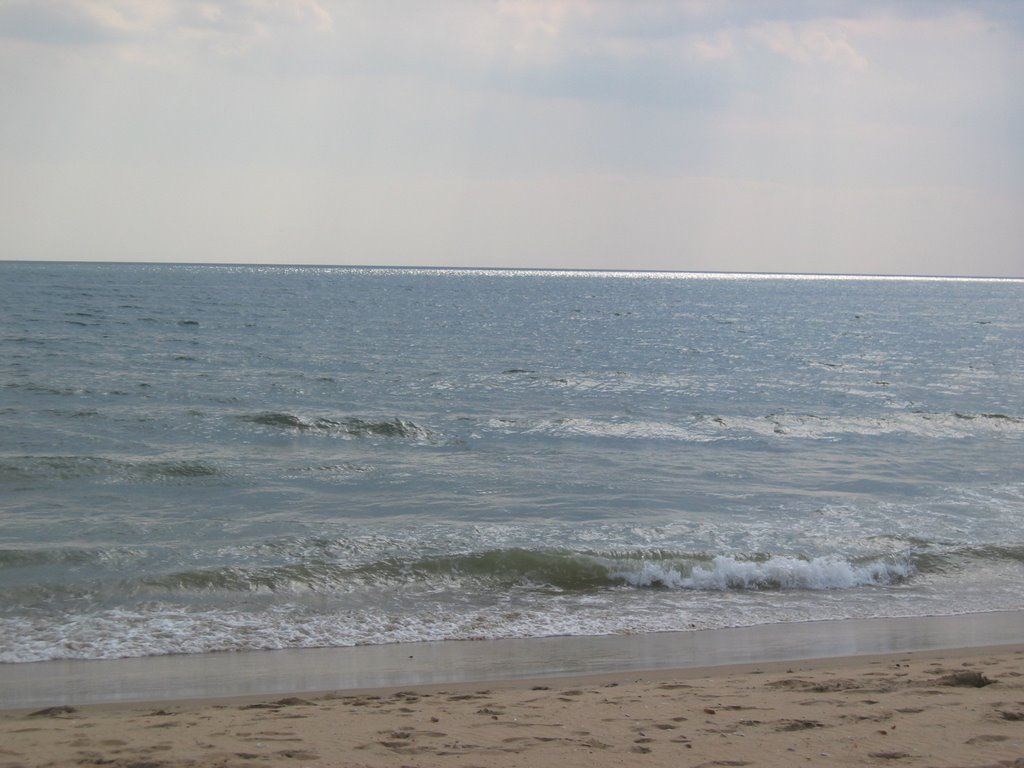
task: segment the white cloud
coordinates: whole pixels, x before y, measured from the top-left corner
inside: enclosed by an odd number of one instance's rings
[[[851,43],[848,32],[843,23],[824,21],[796,25],[777,22],[757,26],[752,31],[753,36],[763,40],[771,51],[803,64],[827,64],[847,67],[858,70],[866,69],[868,65],[866,57]]]
[[[0,67],[13,74],[0,92],[0,190],[8,200],[0,247],[72,259],[76,242],[116,250],[102,221],[131,221],[111,229],[135,256],[158,241],[191,258],[227,258],[233,225],[241,251],[280,248],[289,237],[308,262],[337,241],[391,262],[465,261],[459,247],[509,263],[556,259],[579,266],[613,266],[615,249],[643,252],[649,266],[701,267],[700,261],[677,261],[681,252],[737,268],[794,268],[826,241],[836,263],[849,264],[851,249],[870,247],[917,260],[928,250],[951,254],[968,242],[950,229],[960,204],[962,227],[1007,261],[1015,257],[1021,229],[1000,211],[1024,209],[1024,91],[1023,9],[1015,5],[892,4],[879,0],[822,5],[784,2],[573,2],[451,0],[434,3],[342,0],[0,0]],[[177,231],[165,204],[189,223]],[[871,201],[884,201],[898,211],[890,214]],[[68,222],[44,232],[40,222]]]

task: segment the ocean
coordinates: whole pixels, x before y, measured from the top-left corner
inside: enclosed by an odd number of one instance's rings
[[[110,658],[239,650],[354,646],[441,640],[616,635],[875,617],[940,616],[1024,609],[1024,281],[611,272],[0,262],[0,662]]]

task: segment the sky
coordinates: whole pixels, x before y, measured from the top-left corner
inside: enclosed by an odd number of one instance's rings
[[[401,0],[0,0],[0,259],[271,263],[950,275],[1024,277],[1024,3],[1017,0]]]

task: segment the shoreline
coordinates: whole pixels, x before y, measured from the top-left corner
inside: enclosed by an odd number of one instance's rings
[[[1024,642],[1024,610],[951,616],[861,619],[764,625],[715,630],[587,637],[553,637],[503,640],[447,641],[371,646],[232,652],[103,660],[64,660],[0,665],[0,711],[59,706],[226,699],[334,691],[360,691],[439,686],[511,683],[533,680],[583,680],[616,675],[713,673],[717,670],[783,662],[831,661],[933,651],[980,652],[987,648],[1014,647]]]

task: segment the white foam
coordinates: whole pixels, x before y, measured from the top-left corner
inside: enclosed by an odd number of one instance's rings
[[[1015,417],[910,411],[894,411],[880,416],[848,416],[787,413],[762,416],[718,416],[698,415],[683,423],[628,419],[559,418],[534,420],[493,418],[487,422],[486,427],[506,434],[520,432],[566,437],[582,437],[667,440],[696,443],[703,442],[773,438],[833,441],[851,435],[866,437],[894,435],[909,435],[940,439],[962,439],[982,434],[1024,432],[1024,420]]]
[[[774,556],[764,561],[739,560],[730,556],[716,556],[708,566],[697,565],[688,573],[662,563],[645,562],[636,570],[615,571],[612,575],[634,586],[656,586],[700,590],[751,589],[773,588],[778,589],[807,589],[812,590],[845,589],[861,586],[887,585],[909,577],[913,572],[912,565],[877,561],[857,566],[841,558],[821,557],[808,560],[785,556]]]

